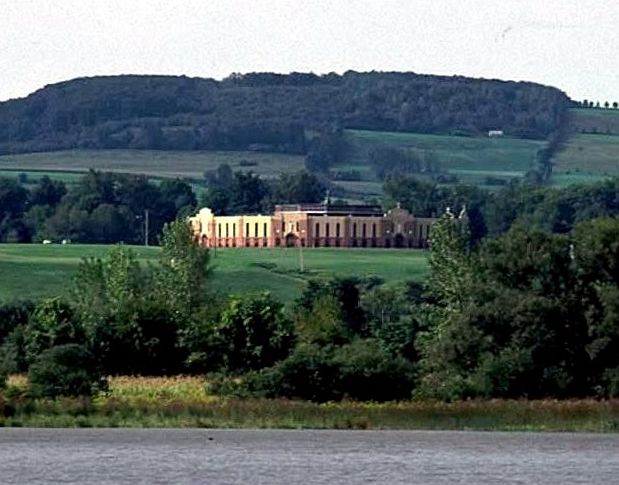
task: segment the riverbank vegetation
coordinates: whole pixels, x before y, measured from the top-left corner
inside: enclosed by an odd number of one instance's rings
[[[231,399],[210,395],[205,391],[204,376],[146,377],[110,377],[108,390],[90,398],[31,399],[27,397],[27,377],[14,375],[9,378],[8,391],[0,403],[0,426],[61,427],[182,427],[227,428],[336,429],[417,429],[440,430],[613,432],[619,431],[619,400],[473,400],[448,403],[437,401],[407,401],[382,403],[349,401],[318,403],[277,399]]]

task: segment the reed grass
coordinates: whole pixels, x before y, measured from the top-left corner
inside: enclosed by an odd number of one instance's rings
[[[34,400],[27,397],[25,376],[10,376],[8,395],[13,396],[0,402],[0,426],[60,427],[190,427],[213,428],[374,429],[470,430],[511,431],[619,432],[619,400],[474,400],[449,403],[430,401],[409,401],[382,403],[344,401],[319,404],[301,401],[256,399],[242,400],[220,398],[206,394],[203,377],[193,376],[157,377],[110,377],[110,390],[91,399],[71,398]]]

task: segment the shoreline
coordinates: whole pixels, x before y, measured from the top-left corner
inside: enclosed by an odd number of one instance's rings
[[[278,399],[236,399],[219,397],[208,394],[204,376],[185,376],[155,377],[125,376],[109,377],[109,390],[92,398],[33,399],[28,396],[26,375],[11,375],[6,391],[0,391],[0,427],[101,428],[155,428],[298,429],[438,430],[571,432],[619,433],[619,399],[523,400],[492,399],[449,402],[412,400],[382,403],[349,401],[318,403],[306,401]]]
[[[392,403],[341,402],[320,404],[302,401],[254,399],[244,400],[211,398],[205,399],[135,399],[97,398],[93,400],[74,398],[51,400],[9,399],[0,404],[0,427],[30,427],[161,428],[314,429],[403,430],[578,432],[619,433],[619,400],[604,401],[586,400],[554,401],[513,401],[505,400],[471,401],[448,403],[411,401]]]

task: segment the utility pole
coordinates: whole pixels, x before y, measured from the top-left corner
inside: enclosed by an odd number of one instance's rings
[[[144,244],[145,246],[149,246],[149,211],[147,208],[145,211],[144,237]]]
[[[299,246],[299,258],[300,272],[303,273],[304,271],[304,259],[303,252],[304,238],[298,238]],[[305,235],[305,230],[301,230],[301,235]]]

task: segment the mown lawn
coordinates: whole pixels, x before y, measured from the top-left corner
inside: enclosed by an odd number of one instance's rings
[[[326,278],[334,276],[376,276],[387,282],[397,282],[423,279],[427,273],[427,253],[423,251],[407,250],[313,248],[303,250],[304,272],[299,272],[300,256],[298,249],[264,249],[244,248],[212,251],[212,269],[211,285],[214,290],[236,294],[269,291],[282,301],[289,302],[299,296],[309,278]],[[0,297],[2,301],[64,295],[70,289],[73,277],[82,258],[91,256],[104,257],[112,246],[102,245],[36,245],[0,244]],[[132,248],[143,263],[156,261],[160,250],[155,247],[132,246]]]

